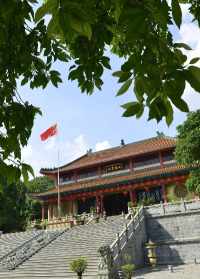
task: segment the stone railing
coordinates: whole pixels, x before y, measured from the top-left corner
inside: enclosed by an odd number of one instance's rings
[[[116,274],[117,273],[117,269],[119,268],[123,261],[123,256],[129,242],[135,235],[136,231],[140,225],[144,220],[145,216],[144,215],[144,210],[142,206],[137,212],[133,218],[128,222],[128,225],[125,221],[125,226],[121,233],[120,234],[118,233],[116,238],[114,242],[109,246],[104,246],[99,249],[100,257],[100,262],[98,268],[98,277],[99,279],[118,278]]]
[[[145,213],[146,213],[152,216],[157,216],[155,215],[161,216],[159,215],[174,214],[179,213],[192,212],[200,210],[200,200],[191,200],[187,201],[183,200],[181,201],[170,203],[162,203],[154,205],[149,206],[145,206]]]
[[[61,231],[50,231],[52,232],[47,231],[43,231],[29,240],[24,243],[7,254],[0,258],[0,265],[4,268],[9,270],[13,270],[14,269],[28,259],[35,254],[41,249],[46,246],[54,240],[59,236],[65,232],[65,230]]]
[[[125,248],[128,242],[134,235],[137,228],[144,219],[144,211],[142,206],[128,223],[129,224],[125,223],[125,227],[121,233],[120,234],[118,233],[116,238],[114,242],[112,243],[110,247],[113,255],[113,260],[116,262],[117,259],[120,264],[122,259],[120,259],[122,255],[122,252]]]
[[[70,228],[75,225],[79,225],[86,224],[90,221],[93,220],[96,215],[97,214],[91,213],[84,213],[82,214],[73,216],[71,215],[67,215],[63,217],[59,218],[54,218],[50,220],[45,219],[45,220],[36,221],[32,221],[30,224],[30,227],[33,228],[37,228],[48,229],[52,230],[53,229],[61,229]]]

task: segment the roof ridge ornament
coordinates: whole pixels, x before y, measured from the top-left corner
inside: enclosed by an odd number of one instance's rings
[[[165,136],[164,132],[161,132],[157,130],[156,132],[157,136],[158,137],[165,137]]]
[[[125,146],[125,142],[124,139],[121,139],[121,146]]]
[[[87,155],[91,155],[92,154],[92,150],[91,147],[88,151],[87,149]]]

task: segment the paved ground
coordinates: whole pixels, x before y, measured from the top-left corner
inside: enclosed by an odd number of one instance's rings
[[[190,265],[182,265],[174,267],[173,268],[173,272],[170,272],[167,266],[165,267],[157,268],[153,270],[151,269],[147,269],[147,268],[136,271],[133,278],[136,279],[200,279],[200,264],[192,264]]]

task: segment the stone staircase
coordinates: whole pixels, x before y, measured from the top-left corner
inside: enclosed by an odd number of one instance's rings
[[[79,226],[72,228],[65,232],[55,240],[41,250],[14,270],[6,271],[0,267],[0,278],[5,279],[5,278],[22,279],[31,279],[52,278],[56,279],[60,278],[73,279],[77,278],[75,274],[70,271],[70,262],[79,257],[82,256],[86,258],[88,262],[88,267],[86,272],[83,277],[89,279],[96,279],[98,272],[98,266],[100,258],[99,256],[98,249],[102,246],[107,245],[111,245],[115,239],[117,233],[121,232],[124,226],[125,222],[128,222],[122,216],[108,217],[107,220],[102,220],[98,223]]]
[[[0,237],[0,258],[7,254],[27,241],[28,241],[32,238],[40,234],[42,232],[38,230],[34,230],[36,231],[32,231],[20,232],[16,233],[2,234]]]

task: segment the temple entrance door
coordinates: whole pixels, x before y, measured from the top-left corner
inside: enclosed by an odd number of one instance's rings
[[[145,189],[136,190],[137,203],[138,202],[139,202],[145,199],[146,200],[150,199],[154,202],[152,203],[161,203],[159,202],[163,201],[162,192],[162,187],[160,186],[151,188],[147,191],[145,191]]]
[[[91,197],[93,198],[86,199],[85,201],[81,200],[78,201],[78,214],[81,214],[85,212],[86,213],[90,213],[90,209],[93,208],[95,208],[96,204],[96,200],[95,197]]]
[[[122,213],[122,212],[127,213],[128,211],[128,202],[130,201],[130,197],[128,193],[126,195],[119,193],[115,193],[117,194],[112,194],[104,196],[104,200],[103,201],[104,205],[104,209],[106,212],[107,216],[118,215]]]

